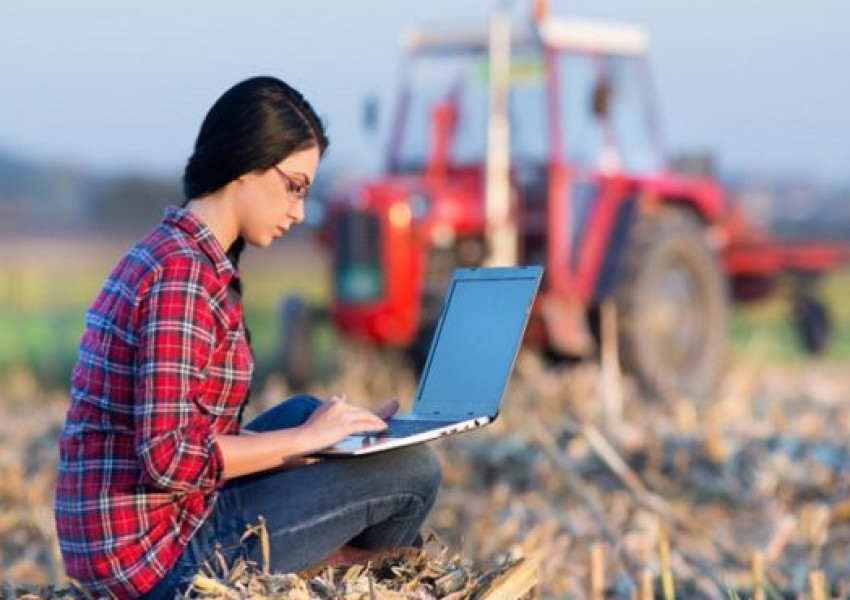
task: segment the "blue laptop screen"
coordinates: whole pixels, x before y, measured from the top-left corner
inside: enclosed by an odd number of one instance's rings
[[[542,271],[540,267],[458,270],[448,290],[420,384],[414,411],[421,416],[465,417],[497,414],[516,358]]]

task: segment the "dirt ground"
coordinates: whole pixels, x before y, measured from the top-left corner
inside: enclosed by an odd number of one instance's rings
[[[501,419],[488,428],[432,444],[444,466],[444,488],[428,525],[451,552],[481,567],[497,565],[507,557],[528,556],[540,562],[541,595],[556,598],[591,598],[593,588],[606,590],[609,597],[628,598],[642,580],[656,581],[658,594],[668,572],[679,597],[724,598],[732,588],[747,595],[761,577],[777,597],[808,597],[813,575],[821,571],[833,594],[850,594],[850,565],[846,557],[850,536],[850,379],[846,365],[825,363],[732,368],[721,394],[713,401],[699,406],[685,398],[665,405],[643,401],[628,379],[621,379],[592,363],[565,368],[547,366],[532,352],[522,352]],[[67,402],[64,392],[45,393],[25,371],[5,382],[0,404],[0,580],[40,584],[62,581],[62,567],[55,540],[51,508],[58,436]],[[385,356],[353,349],[335,380],[312,391],[320,396],[344,390],[354,399],[411,398],[415,380],[407,369],[389,367]],[[283,383],[273,377],[255,398],[251,411],[258,411],[290,394]]]

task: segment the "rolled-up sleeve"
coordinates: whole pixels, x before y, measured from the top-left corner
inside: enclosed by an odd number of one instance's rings
[[[211,416],[202,411],[198,402],[206,377],[205,371],[215,346],[215,326],[208,293],[202,284],[201,263],[187,259],[167,261],[151,276],[146,289],[140,296],[136,313],[139,333],[136,371],[134,421],[135,425],[135,443],[141,466],[143,482],[170,492],[185,493],[196,491],[208,493],[217,488],[222,480],[222,456],[214,437]]]

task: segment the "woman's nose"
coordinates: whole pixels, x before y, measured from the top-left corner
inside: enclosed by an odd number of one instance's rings
[[[289,214],[290,218],[292,218],[295,223],[299,224],[303,222],[305,218],[305,202],[302,200],[296,200],[291,204]]]

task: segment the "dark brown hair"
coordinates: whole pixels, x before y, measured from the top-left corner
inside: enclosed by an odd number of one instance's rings
[[[275,77],[261,76],[251,78],[234,85],[215,102],[205,117],[183,176],[183,191],[185,200],[198,199],[215,192],[246,173],[269,169],[294,152],[314,147],[323,155],[329,144],[323,125],[314,110],[301,93]],[[240,236],[227,251],[230,259],[236,267],[245,244]]]

